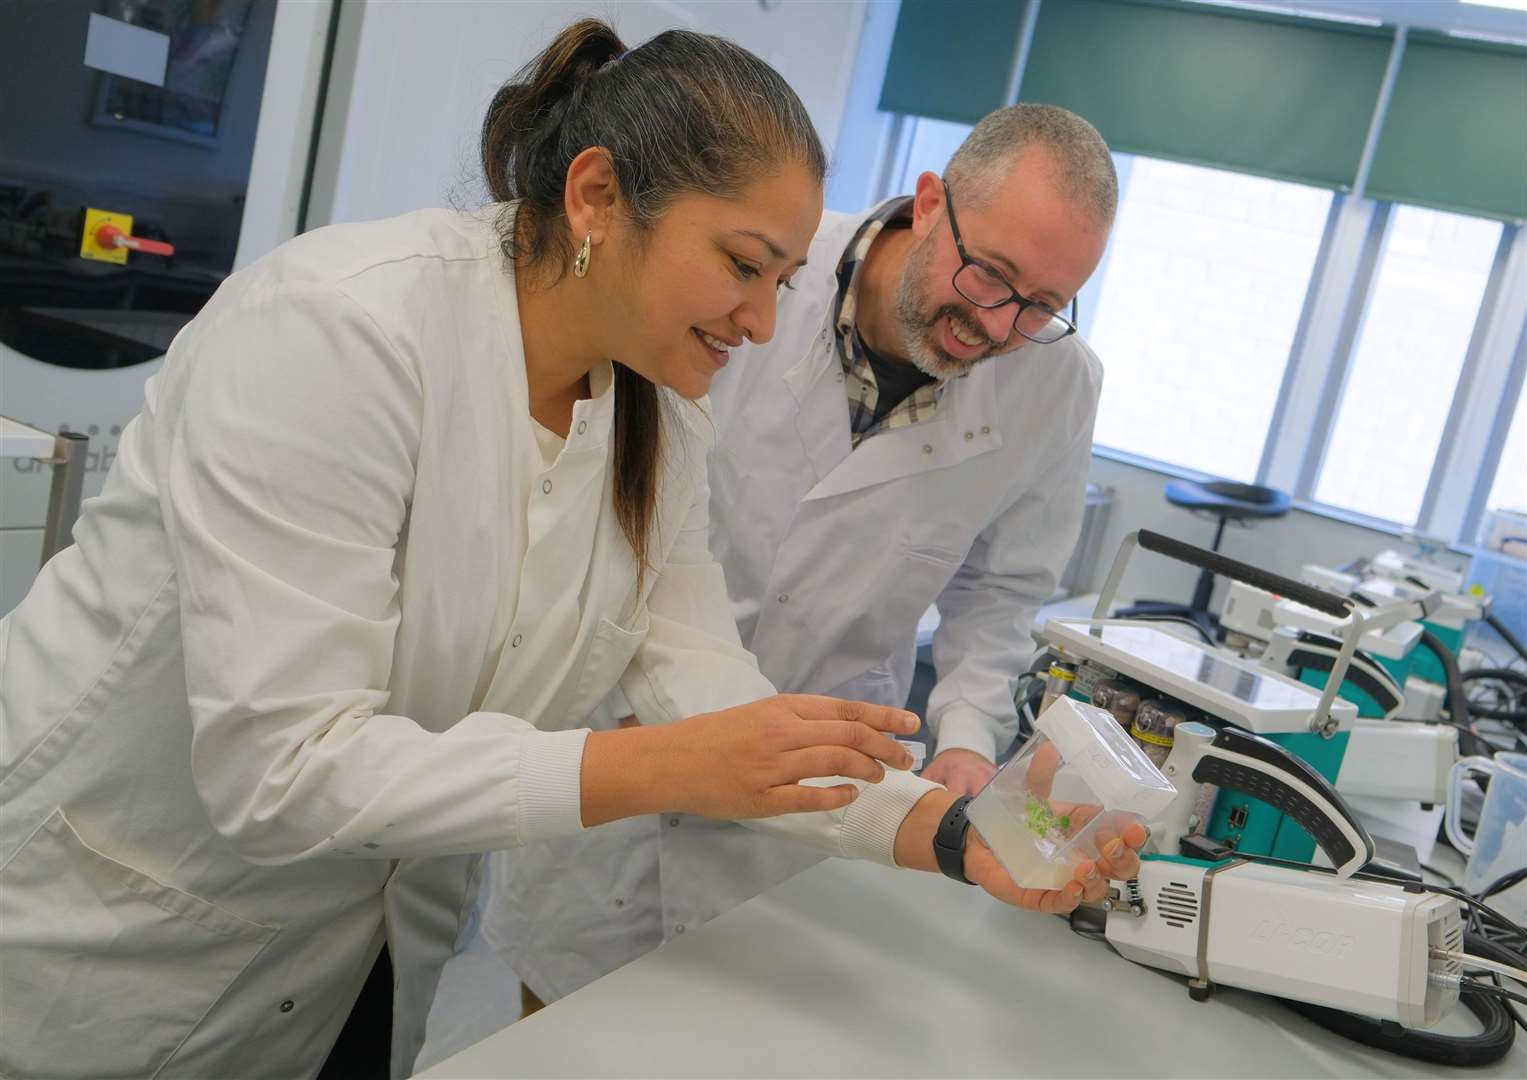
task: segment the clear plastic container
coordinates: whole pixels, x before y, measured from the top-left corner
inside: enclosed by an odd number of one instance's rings
[[[1176,790],[1109,711],[1068,698],[1059,698],[1036,719],[1036,733],[969,804],[966,815],[1016,883],[1026,888],[1059,889],[1072,879],[1077,863],[1098,858],[1101,849],[1132,823],[1159,817],[1176,797]]]

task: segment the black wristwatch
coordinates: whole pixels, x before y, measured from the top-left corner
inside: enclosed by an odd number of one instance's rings
[[[940,871],[948,877],[965,884],[974,884],[965,876],[963,864],[966,834],[970,824],[965,811],[973,796],[967,795],[956,799],[946,812],[939,825],[933,841],[934,854]]]

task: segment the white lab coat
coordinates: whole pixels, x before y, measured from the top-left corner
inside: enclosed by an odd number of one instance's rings
[[[1038,609],[1053,593],[1079,532],[1102,369],[1091,349],[1076,336],[990,360],[946,386],[933,419],[851,444],[847,403],[833,327],[836,267],[866,213],[826,215],[792,291],[782,292],[775,336],[767,345],[742,347],[711,386],[719,439],[710,460],[712,552],[722,566],[743,643],[757,655],[761,671],[779,688],[904,706],[910,692],[918,618],[936,601],[943,619],[933,642],[939,678],[929,703],[928,723],[938,749],[967,748],[993,759],[1017,735],[1013,691],[1034,650],[1031,628]],[[568,992],[805,868],[818,856],[729,825],[673,816],[622,821],[617,829],[545,841],[489,858],[482,915],[482,932],[536,992],[552,999]],[[572,889],[553,886],[574,863],[582,868]]]
[[[562,452],[548,468],[532,434],[514,284],[489,214],[426,211],[385,222],[325,229],[294,240],[227,283],[176,340],[128,430],[102,496],[86,504],[71,547],[49,563],[22,604],[0,624],[0,1074],[34,1076],[305,1076],[317,1071],[385,937],[396,969],[393,1073],[410,1071],[438,976],[473,894],[478,852],[578,832],[583,721],[618,681],[641,715],[655,723],[770,693],[728,619],[720,573],[706,552],[704,455],[711,428],[699,408],[678,404],[660,496],[661,544],[643,596],[608,499],[613,395],[609,365],[596,369]],[[773,825],[823,849],[889,861],[895,829],[925,785],[899,773],[835,814],[794,815]]]

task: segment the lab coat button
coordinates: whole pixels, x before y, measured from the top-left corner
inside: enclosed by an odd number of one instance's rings
[[[788,594],[780,594],[777,599],[780,604],[787,603],[789,598]]]
[[[624,907],[625,903],[624,898],[615,898],[614,904],[617,909]]]
[[[523,641],[522,635],[516,634],[511,641],[511,648],[518,648]]]
[[[295,1005],[294,1001],[290,999],[287,999],[280,1004],[279,1008],[282,1013],[289,1013],[294,1010]]]
[[[984,426],[980,429],[983,435],[989,435],[991,432],[991,428],[988,426]]]
[[[669,819],[669,825],[672,827],[677,827],[680,823],[680,819],[677,817],[673,817]]]
[[[543,481],[542,487],[543,493],[550,494],[553,486],[550,480]]]
[[[681,934],[685,932],[685,928],[684,924],[675,924],[675,934]]]
[[[974,439],[974,433],[968,430],[964,435],[965,440],[969,441]]]
[[[576,430],[579,435],[584,434],[587,428],[587,421],[580,421],[577,426]]]
[[[925,455],[933,453],[933,448],[931,444],[924,444],[922,447],[922,451]]]

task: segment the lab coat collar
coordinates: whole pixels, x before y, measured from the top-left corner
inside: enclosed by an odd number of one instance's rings
[[[615,393],[612,362],[603,359],[589,371],[590,398],[575,402],[572,422],[566,441],[567,450],[574,453],[586,450],[602,450],[608,443],[613,427]],[[501,255],[502,276],[498,296],[501,312],[500,326],[503,337],[504,354],[508,357],[513,391],[528,411],[529,401],[528,381],[525,366],[523,330],[519,314],[514,261]],[[518,202],[502,207],[489,207],[484,210],[480,219],[497,234],[500,227],[512,228]]]
[[[616,393],[614,383],[612,362],[605,360],[599,362],[589,372],[590,397],[576,402],[573,409],[572,422],[567,439],[567,450],[604,448],[612,434]]]
[[[820,313],[817,329],[799,361],[784,371],[780,377],[796,404],[795,426],[803,448],[812,465],[817,484],[805,497],[806,501],[826,498],[918,473],[948,467],[1003,445],[997,417],[996,364],[1013,361],[1014,357],[994,357],[976,365],[968,375],[951,381],[944,389],[934,417],[911,426],[880,432],[852,448],[844,386],[831,376],[840,369],[829,302]]]
[[[845,393],[842,383],[828,376],[837,367],[832,325],[832,305],[822,312],[820,331],[813,336],[802,358],[781,376],[795,403],[795,426],[818,481],[826,477],[852,450]],[[832,409],[837,409],[839,423],[833,422]]]
[[[805,496],[805,502],[831,497],[908,476],[950,467],[1002,447],[1002,435],[997,421],[996,364],[1003,360],[994,358],[978,364],[967,376],[951,381],[944,390],[934,417],[908,426],[883,431],[868,438],[824,474],[818,466],[819,483]],[[836,406],[842,417],[841,425],[831,425],[845,448],[849,443],[846,400],[840,383],[824,380],[824,388],[837,392]],[[806,412],[797,413],[797,426],[807,439]]]

